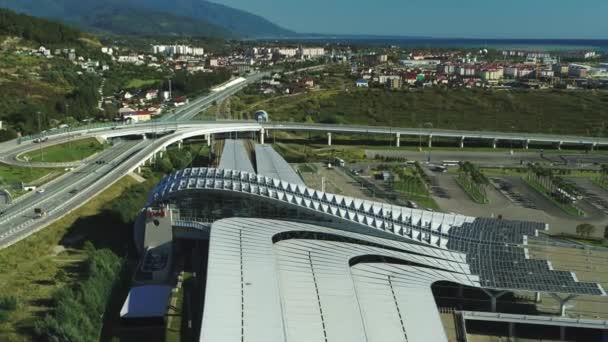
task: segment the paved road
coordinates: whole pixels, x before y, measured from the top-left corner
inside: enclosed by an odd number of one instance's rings
[[[430,157],[432,163],[440,163],[444,161],[469,161],[484,167],[507,167],[524,165],[528,163],[552,163],[557,166],[572,169],[581,168],[598,167],[598,165],[608,163],[608,155],[601,153],[593,153],[589,154],[581,153],[570,154],[550,153],[545,153],[542,155],[537,151],[524,152],[516,149],[512,155],[507,151],[501,150],[494,152],[465,151],[453,150],[449,151],[445,150],[431,150]],[[394,157],[400,157],[421,162],[426,162],[429,158],[429,152],[427,148],[421,152],[410,150],[380,150],[370,149],[365,151],[367,157],[371,159],[375,155]]]
[[[94,190],[94,185],[103,186],[108,183],[98,182],[102,178],[130,158],[148,144],[144,140],[119,143],[114,147],[99,154],[94,161],[107,161],[101,164],[93,163],[81,167],[65,175],[46,185],[44,193],[37,193],[4,209],[4,213],[0,218],[0,246],[8,245],[30,234],[32,230],[31,228],[47,223],[61,216],[73,208],[73,206],[82,204]],[[35,219],[33,208],[43,208],[49,213],[47,218]]]
[[[107,138],[160,133],[167,135],[154,140],[126,142],[95,156],[95,160],[107,160],[108,164],[91,163],[80,167],[48,185],[45,193],[27,198],[7,210],[0,219],[0,247],[9,245],[29,235],[82,204],[152,157],[167,146],[191,137],[217,133],[234,132],[269,131],[267,130],[336,132],[393,134],[434,137],[440,136],[461,139],[519,140],[525,141],[595,145],[608,145],[608,139],[597,138],[518,133],[482,132],[384,127],[370,127],[351,125],[327,125],[296,123],[269,123],[261,124],[253,122],[212,122],[188,121],[206,107],[231,95],[246,85],[240,84],[233,87],[196,100],[160,121],[125,126],[99,125],[66,131],[55,131],[49,137],[49,143],[57,143],[71,135],[76,135],[81,138],[99,136]],[[37,147],[23,138],[21,145],[14,141],[0,144],[0,159],[9,160],[18,154]],[[49,210],[49,217],[37,220],[31,219],[34,207],[42,207]],[[259,74],[253,76],[245,82],[247,84],[261,79],[265,74]],[[488,216],[486,211],[478,216]],[[73,189],[79,192],[69,193]]]
[[[179,109],[170,115],[165,115],[160,119],[163,121],[173,121],[171,120],[184,121],[191,120],[202,111],[211,106],[215,101],[220,102],[233,95],[247,86],[260,80],[265,77],[270,75],[271,74],[268,72],[254,74],[248,77],[242,82],[227,89],[222,91],[212,92],[208,95],[194,100],[187,105]]]

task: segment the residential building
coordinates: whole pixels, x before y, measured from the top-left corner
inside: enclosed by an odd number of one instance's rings
[[[368,81],[364,79],[358,79],[355,83],[357,88],[358,87],[366,87],[367,89],[368,85]]]
[[[202,56],[204,55],[204,49],[199,47],[195,47],[184,45],[153,45],[152,50],[154,54],[178,55]]]
[[[279,54],[280,56],[289,58],[294,57],[298,54],[299,50],[300,49],[294,48],[276,48],[274,51],[274,52]]]
[[[156,90],[149,90],[147,91],[145,97],[147,101],[152,100],[158,98],[159,91],[155,89]]]

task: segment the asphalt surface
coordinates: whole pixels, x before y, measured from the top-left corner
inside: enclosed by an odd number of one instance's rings
[[[49,132],[49,140],[46,144],[59,143],[67,140],[68,136],[84,138],[97,136],[108,138],[162,133],[167,135],[154,140],[125,142],[103,152],[72,171],[47,185],[44,193],[28,197],[8,208],[0,218],[0,248],[11,244],[35,232],[91,198],[170,144],[189,138],[206,134],[271,130],[367,133],[439,136],[461,138],[519,140],[545,142],[560,142],[576,144],[608,145],[608,139],[581,137],[518,133],[478,132],[406,128],[380,127],[370,127],[351,125],[328,125],[297,123],[289,123],[219,122],[188,121],[205,108],[232,95],[243,87],[262,78],[265,74],[257,74],[252,76],[245,82],[229,89],[213,93],[208,96],[197,99],[164,118],[165,122],[159,121],[123,126],[99,125],[64,131]],[[19,163],[14,157],[19,154],[38,147],[25,137],[20,145],[14,141],[0,143],[0,161]],[[490,163],[515,164],[540,158],[533,153],[510,156],[487,153],[476,156]],[[32,219],[34,208],[46,208],[50,212],[47,217],[40,219]],[[459,159],[458,155],[450,152],[443,155],[439,152],[432,154],[432,158],[448,160]],[[415,157],[423,161],[426,157],[424,152]],[[103,159],[108,163],[98,164],[94,162]],[[488,216],[486,207],[485,212],[476,216]],[[583,157],[564,156],[567,159]]]
[[[469,161],[483,167],[507,167],[520,166],[529,163],[550,163],[560,167],[573,169],[598,167],[598,165],[608,163],[608,155],[601,153],[593,153],[589,154],[583,153],[541,153],[535,150],[525,151],[515,149],[512,155],[509,151],[501,150],[491,152],[448,150],[431,150],[429,159],[429,150],[425,148],[422,152],[409,150],[371,150],[365,150],[367,158],[371,158],[375,155],[391,157],[399,157],[426,163],[430,159],[430,163],[441,163],[445,161]]]
[[[72,163],[30,163],[19,160],[17,156],[25,152],[37,149],[41,146],[30,140],[11,141],[0,144],[0,162],[13,165],[36,167],[63,167],[75,169],[45,185],[43,193],[29,194],[3,209],[0,218],[0,248],[6,247],[36,232],[84,203],[108,187],[165,146],[165,142],[172,141],[169,136],[149,141],[128,141],[120,143],[86,160]],[[146,126],[144,133],[150,132],[164,134],[176,131],[179,121],[187,121],[215,102],[231,96],[246,86],[263,78],[268,73],[259,73],[248,78],[243,82],[233,87],[194,100],[187,105],[166,116],[163,120],[173,120],[171,124],[153,123],[139,125],[135,132]],[[99,136],[102,132],[116,133],[116,128],[102,126],[94,129],[71,129],[64,131],[49,132],[48,141],[42,143],[42,148],[55,144],[59,144],[73,139]],[[49,214],[45,217],[35,218],[34,208],[44,209]],[[133,130],[120,128],[120,135],[133,135]]]
[[[92,162],[76,169],[47,184],[43,193],[36,193],[4,209],[4,213],[0,218],[0,246],[8,245],[28,235],[33,227],[46,223],[63,215],[74,204],[82,204],[82,199],[89,199],[85,194],[90,194],[94,186],[103,176],[116,168],[146,146],[146,141],[128,141],[117,144],[113,147],[97,155]],[[43,209],[48,213],[47,217],[35,218],[34,207]]]

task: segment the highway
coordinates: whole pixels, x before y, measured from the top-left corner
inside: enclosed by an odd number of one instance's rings
[[[0,219],[0,249],[8,246],[30,235],[83,204],[127,174],[133,171],[170,145],[193,137],[232,132],[259,132],[260,139],[269,131],[311,131],[328,133],[328,144],[332,133],[364,133],[393,135],[398,142],[401,136],[424,136],[430,144],[434,137],[452,138],[464,145],[467,139],[486,139],[494,144],[498,141],[518,141],[526,143],[539,142],[558,145],[565,144],[573,144],[590,146],[608,146],[608,139],[604,138],[523,133],[477,132],[453,130],[384,127],[351,125],[330,125],[280,122],[260,123],[249,121],[191,121],[193,117],[216,101],[220,101],[239,91],[248,84],[257,81],[268,74],[260,73],[250,77],[245,81],[234,86],[195,100],[161,120],[129,125],[103,124],[48,132],[49,139],[44,145],[60,143],[70,139],[97,137],[108,139],[127,137],[144,138],[146,135],[159,138],[143,140],[131,140],[121,143],[91,158],[84,163],[76,164],[76,169],[46,185],[44,194],[34,194],[17,202],[6,209]],[[15,158],[20,154],[40,147],[32,142],[33,136],[0,144],[0,161],[11,164],[30,165]],[[45,208],[49,213],[47,217],[34,219],[34,208]],[[41,163],[32,163],[32,167],[49,165]],[[100,159],[108,162],[104,164],[97,164]]]
[[[105,188],[106,183],[100,181],[109,174],[147,145],[146,141],[139,140],[117,143],[116,146],[97,155],[94,162],[80,167],[45,185],[43,193],[36,193],[4,209],[4,213],[0,218],[0,247],[9,245],[33,233],[36,229],[29,229],[35,226],[40,226],[51,222],[84,203],[93,195],[97,193],[96,189]],[[35,218],[34,207],[43,209],[48,212],[48,217]]]
[[[265,77],[271,74],[268,72],[254,74],[248,77],[242,82],[223,91],[213,92],[206,96],[201,97],[178,109],[172,114],[163,116],[162,121],[184,121],[192,119],[203,110],[211,106],[215,101],[220,102],[229,96],[233,95],[247,86],[260,80]]]

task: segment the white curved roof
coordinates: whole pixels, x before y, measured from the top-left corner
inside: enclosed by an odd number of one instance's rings
[[[478,218],[412,209],[321,192],[304,186],[241,171],[201,168],[192,168],[175,172],[164,179],[151,194],[150,202],[165,201],[186,196],[191,192],[207,191],[235,193],[274,205],[291,206],[311,216],[342,222],[346,230],[400,241],[439,253],[446,252],[459,252],[470,267],[470,273],[478,276],[481,287],[502,290],[519,290],[592,295],[606,295],[599,284],[579,282],[571,272],[554,271],[546,261],[530,259],[525,253],[526,236],[536,236],[537,230],[546,227],[541,223]]]
[[[431,284],[436,281],[447,280],[471,286],[479,286],[478,278],[470,273],[467,265],[457,252],[444,254],[454,259],[440,259],[424,253],[419,246],[313,225],[276,220],[235,218],[216,221],[211,229],[205,305],[200,341],[242,341],[265,341],[447,341],[431,290]],[[401,260],[404,264],[373,262],[353,263],[353,259],[364,255],[375,255]],[[325,240],[306,237],[303,232],[332,235],[330,239]],[[297,231],[294,237],[280,234]]]

